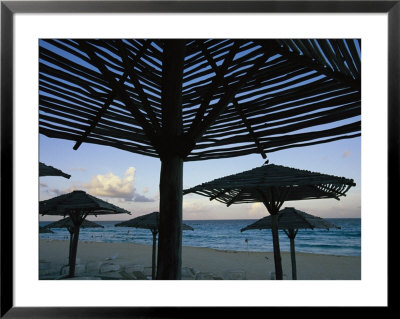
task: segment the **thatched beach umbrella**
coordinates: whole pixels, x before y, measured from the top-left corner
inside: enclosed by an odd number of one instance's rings
[[[160,212],[154,212],[149,214],[148,214],[137,217],[133,219],[116,224],[115,226],[120,227],[131,227],[138,228],[147,229],[151,230],[153,236],[152,257],[152,279],[155,279],[156,263],[156,249],[157,235],[159,231]],[[192,227],[182,223],[182,230],[194,230]]]
[[[310,229],[319,228],[328,230],[334,228],[340,229],[341,228],[319,217],[311,215],[291,207],[287,207],[277,213],[277,223],[278,229],[283,229],[290,240],[290,246],[292,270],[292,279],[297,280],[297,277],[294,240],[299,229]],[[267,216],[241,229],[241,232],[249,230],[260,229],[272,229],[272,216]]]
[[[265,158],[267,153],[289,148],[311,145],[361,136],[361,52],[359,39],[85,39],[41,39],[39,43],[39,133],[49,137],[75,141],[74,149],[78,149],[83,142],[108,146],[161,159],[160,184],[160,222],[157,279],[180,279],[181,273],[183,162],[233,157],[259,153]]]
[[[69,216],[73,224],[73,231],[72,242],[69,265],[70,263],[69,275],[70,277],[74,276],[78,241],[80,227],[85,219],[89,215],[121,214],[123,213],[130,214],[130,212],[124,209],[90,195],[83,191],[74,191],[70,193],[61,195],[47,200],[39,201],[39,214],[44,215],[54,215]]]
[[[67,217],[62,219],[44,226],[44,228],[48,229],[53,228],[67,228],[67,229],[70,234],[69,259],[70,257],[71,259],[71,254],[73,245],[74,229],[74,224],[71,218]],[[91,221],[84,219],[86,220],[83,220],[79,227],[82,228],[104,228],[104,226],[98,224]]]
[[[194,193],[214,199],[230,206],[232,204],[236,204],[258,202],[262,202],[266,207],[271,216],[272,231],[276,279],[282,280],[282,271],[277,222],[277,215],[280,208],[285,201],[327,198],[334,198],[338,200],[340,196],[344,196],[351,186],[355,186],[354,180],[350,179],[277,165],[271,164],[266,165],[243,172],[221,178],[184,190],[184,194]]]
[[[67,174],[62,171],[58,169],[53,167],[54,166],[49,166],[41,162],[39,162],[39,177],[44,176],[60,176],[64,177],[68,179],[72,176],[68,174]]]
[[[39,233],[55,233],[49,229],[45,227],[39,227]]]

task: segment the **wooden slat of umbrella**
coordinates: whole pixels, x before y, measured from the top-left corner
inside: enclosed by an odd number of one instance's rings
[[[256,39],[183,39],[179,40],[159,39],[46,39],[40,41],[39,58],[39,132],[47,136],[75,141],[75,149],[83,142],[115,147],[124,150],[161,159],[160,190],[160,245],[164,248],[159,251],[160,279],[179,279],[181,241],[179,237],[182,214],[182,189],[182,162],[222,158],[258,153],[265,157],[267,153],[289,148],[307,146],[360,136],[361,93],[360,89],[361,69],[360,46],[357,39]]]
[[[294,241],[299,229],[312,229],[317,228],[329,230],[335,228],[340,229],[341,227],[335,225],[322,218],[304,212],[291,207],[287,207],[278,212],[277,221],[278,219],[277,225],[278,229],[283,229],[290,240],[290,245],[292,269],[292,279],[297,280],[297,275],[295,253],[295,245]],[[249,230],[260,229],[272,229],[272,220],[271,216],[267,216],[241,229],[241,232]]]
[[[125,213],[130,214],[130,212],[124,209],[90,195],[83,191],[74,191],[70,193],[64,194],[47,200],[39,201],[39,214],[44,215],[59,215],[64,216],[68,215],[74,226],[72,231],[69,264],[69,277],[74,276],[78,241],[80,228],[86,217],[90,215],[120,214]]]
[[[157,235],[159,230],[160,216],[160,212],[155,212],[148,214],[144,215],[119,223],[114,226],[119,227],[131,227],[138,228],[147,229],[151,230],[153,236],[152,257],[152,280],[156,279],[156,247]],[[181,230],[195,230],[190,226],[182,223]]]
[[[72,176],[68,174],[67,174],[60,170],[51,166],[45,164],[41,162],[39,162],[39,176],[60,176],[64,177],[68,179]]]
[[[268,211],[271,215],[271,226],[273,239],[274,251],[275,270],[277,279],[282,279],[282,269],[279,245],[278,228],[278,222],[277,218],[279,209],[285,201],[296,200],[331,198],[339,199],[339,197],[344,196],[351,186],[355,186],[354,180],[350,179],[277,165],[273,164],[269,164],[236,174],[216,179],[188,189],[184,190],[182,194],[194,193],[214,199],[228,205],[244,203],[261,202],[265,205]]]

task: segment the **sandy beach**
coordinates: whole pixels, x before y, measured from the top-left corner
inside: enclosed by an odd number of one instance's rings
[[[274,269],[273,252],[244,252],[217,250],[208,248],[192,247],[182,247],[182,279],[189,280],[199,279],[208,280],[217,279],[232,280],[236,279],[257,280],[269,280]],[[111,243],[89,242],[81,241],[78,246],[76,275],[84,279],[92,279],[99,274],[108,279],[149,279],[151,275],[151,246],[131,243]],[[361,280],[361,256],[339,256],[315,254],[296,252],[297,280]],[[55,279],[66,272],[66,267],[62,270],[62,266],[68,264],[68,258],[69,241],[59,240],[41,239],[39,243],[39,267],[40,279]],[[281,252],[284,279],[291,280],[291,261],[289,252]]]

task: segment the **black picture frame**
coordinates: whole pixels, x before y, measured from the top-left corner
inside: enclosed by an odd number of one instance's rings
[[[399,179],[399,159],[400,127],[398,123],[399,118],[400,66],[400,36],[399,32],[400,16],[400,1],[345,1],[219,1],[169,1],[1,1],[1,199],[1,310],[0,316],[7,318],[129,318],[137,317],[166,318],[191,317],[190,313],[200,314],[211,310],[203,308],[194,312],[192,308],[168,307],[140,308],[124,307],[14,307],[13,300],[13,187],[13,44],[13,25],[14,13],[117,13],[128,12],[151,13],[221,13],[226,12],[249,13],[376,13],[388,13],[388,149],[388,225],[391,225],[389,212],[395,209],[394,200],[397,195],[396,189]],[[226,308],[212,310],[212,315],[230,315]],[[291,307],[298,315],[307,310]],[[265,311],[259,308],[252,309],[258,311]],[[386,309],[390,309],[390,299]],[[388,246],[390,251],[390,241],[388,237]],[[269,314],[275,309],[268,309]],[[237,315],[237,310],[229,309],[234,311]]]

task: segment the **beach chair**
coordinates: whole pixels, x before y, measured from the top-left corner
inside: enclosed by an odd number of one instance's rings
[[[223,279],[228,280],[245,280],[246,278],[246,272],[242,270],[230,270],[232,271],[228,271],[224,272]]]
[[[195,280],[214,280],[216,276],[211,272],[200,272],[196,274]]]
[[[195,280],[196,278],[196,274],[200,272],[190,267],[182,267],[181,272],[181,279],[184,280]]]
[[[121,268],[119,264],[116,264],[111,262],[108,262],[104,263],[100,266],[99,273],[103,274],[105,273],[116,272],[120,271]]]
[[[90,261],[86,263],[85,267],[86,273],[91,274],[98,274],[100,270],[100,268],[103,263],[102,261]]]
[[[80,264],[76,264],[75,267],[75,275],[77,275],[85,273],[86,270],[85,265]],[[60,275],[68,275],[69,273],[69,265],[65,265],[63,266],[62,266],[60,271]]]

